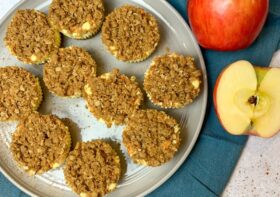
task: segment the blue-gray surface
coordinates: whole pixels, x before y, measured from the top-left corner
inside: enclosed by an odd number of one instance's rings
[[[231,62],[242,59],[248,60],[257,65],[268,65],[274,52],[280,47],[279,43],[280,39],[280,0],[270,0],[270,11],[268,19],[261,34],[250,48],[236,52],[219,52],[208,50],[203,50],[203,53],[207,68],[209,84],[209,92],[208,109],[202,132],[195,147],[189,157],[176,173],[165,183],[159,188],[149,195],[149,197],[182,197],[191,196],[204,197],[219,196],[222,192],[234,168],[247,139],[246,137],[238,137],[227,134],[223,129],[219,123],[213,108],[212,93],[216,78],[222,69]],[[24,197],[28,195],[21,192],[8,181],[4,176],[0,174],[0,197]],[[186,19],[186,0],[168,0],[182,15]]]

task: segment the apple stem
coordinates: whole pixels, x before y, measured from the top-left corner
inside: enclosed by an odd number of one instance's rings
[[[256,96],[251,96],[248,100],[249,103],[255,105],[256,106],[257,105],[258,97]]]

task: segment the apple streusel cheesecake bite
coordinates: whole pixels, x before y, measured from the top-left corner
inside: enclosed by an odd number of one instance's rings
[[[89,79],[88,83],[85,87],[85,96],[87,103],[88,108],[93,114],[97,119],[103,122],[109,127],[113,124],[119,125],[124,124],[129,114],[138,109],[143,99],[143,95],[134,76],[130,77],[130,78],[120,73],[118,69],[114,69],[112,72],[104,74],[96,78]]]
[[[35,10],[19,10],[13,17],[8,27],[4,41],[9,51],[13,55],[19,60],[25,63],[30,64],[40,64],[46,62],[49,58],[51,54],[57,50],[60,46],[61,42],[61,38],[60,33],[56,30],[52,28],[48,22],[46,14]]]
[[[102,25],[104,18],[105,10],[103,0],[74,0],[76,1],[70,0],[53,0],[49,8],[49,21],[52,26],[57,29],[63,34],[71,38],[78,39],[86,39],[96,34],[100,29]]]
[[[41,115],[38,113],[34,113],[22,119],[21,119],[15,131],[12,136],[12,141],[10,145],[10,149],[12,153],[14,160],[16,161],[20,168],[24,169],[29,175],[41,174],[50,170],[58,167],[63,164],[70,150],[71,144],[71,136],[68,128],[59,118],[54,115]]]
[[[144,88],[148,96],[152,103],[161,107],[166,108],[181,108],[188,104],[192,103],[195,98],[199,95],[201,89],[202,77],[202,72],[195,66],[194,58],[189,56],[184,56],[176,53],[172,53],[161,56],[156,57],[152,62],[150,68],[146,72],[144,78]]]
[[[141,110],[137,111],[130,116],[125,127],[123,131],[123,143],[125,146],[129,155],[135,163],[147,166],[159,166],[167,162],[173,158],[175,154],[178,150],[180,143],[180,129],[179,125],[174,118],[168,116],[165,112],[149,109],[147,110]]]
[[[14,66],[8,66],[6,67],[0,67],[0,121],[16,121],[34,111],[38,109],[42,101],[42,90],[40,84],[39,79],[29,72],[22,68]]]
[[[155,50],[159,42],[160,38],[160,34],[158,25],[156,20],[154,16],[141,8],[129,5],[126,5],[116,9],[107,16],[103,25],[102,30],[102,40],[104,44],[112,55],[114,55],[118,59],[125,62],[139,62],[144,60],[150,56]]]
[[[78,142],[73,151],[69,155],[66,161],[64,169],[64,175],[67,183],[72,189],[75,192],[82,197],[103,196],[115,189],[118,183],[121,174],[121,170],[120,159],[115,150],[107,143],[101,140],[95,140],[88,142]]]
[[[87,78],[94,78],[96,75],[96,62],[87,51],[81,48],[75,46],[71,46],[66,48],[61,48],[55,53],[51,57],[49,61],[45,64],[43,74],[43,79],[49,91],[59,96],[64,97],[78,97],[82,96],[85,84],[87,83]]]

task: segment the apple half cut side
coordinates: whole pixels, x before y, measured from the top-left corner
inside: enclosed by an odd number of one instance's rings
[[[254,135],[262,137],[270,137],[276,134],[280,129],[280,68],[262,67],[255,67],[248,61],[240,60],[228,66],[222,71],[217,80],[215,86],[213,96],[215,109],[220,122],[225,129],[225,130],[234,135],[241,135],[245,134],[250,135]]]

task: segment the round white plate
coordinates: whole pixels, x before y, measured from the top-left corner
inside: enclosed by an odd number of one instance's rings
[[[107,196],[113,196],[132,197],[145,195],[157,188],[169,178],[179,167],[184,161],[189,154],[198,137],[203,122],[206,109],[207,99],[207,80],[206,71],[201,53],[196,41],[189,28],[181,16],[164,0],[104,0],[106,9],[108,14],[112,9],[127,3],[140,6],[152,13],[157,18],[160,25],[161,35],[161,40],[157,50],[153,55],[144,62],[132,64],[124,63],[117,60],[107,52],[100,39],[100,33],[92,39],[78,41],[63,37],[63,46],[75,45],[87,49],[97,61],[98,65],[98,74],[110,71],[114,67],[119,68],[122,73],[129,75],[135,75],[141,84],[143,81],[143,75],[155,55],[161,55],[166,53],[168,49],[185,55],[190,55],[195,58],[197,66],[201,68],[203,72],[203,88],[201,94],[191,105],[179,110],[165,110],[169,114],[175,117],[180,124],[182,129],[181,131],[182,143],[180,148],[174,159],[160,167],[153,168],[140,166],[133,164],[127,155],[126,151],[121,142],[122,127],[120,126],[108,129],[105,125],[97,121],[87,110],[83,99],[64,99],[51,95],[44,87],[44,102],[40,108],[40,112],[45,114],[52,113],[68,120],[73,137],[74,144],[79,140],[86,141],[93,139],[102,138],[110,139],[116,142],[114,147],[121,150],[120,151],[124,173],[116,190]],[[64,180],[62,168],[56,169],[42,175],[37,175],[34,177],[30,177],[17,167],[11,156],[9,149],[9,144],[11,140],[11,135],[15,128],[17,123],[0,123],[0,169],[5,176],[23,191],[33,196],[56,197],[66,197],[77,196],[66,185]],[[42,78],[42,66],[25,65],[10,55],[4,45],[3,40],[8,25],[14,12],[19,9],[35,9],[47,12],[50,0],[30,1],[25,0],[16,5],[0,22],[0,66],[17,65],[25,68],[36,75]],[[149,107],[156,108],[146,99],[143,108]]]

